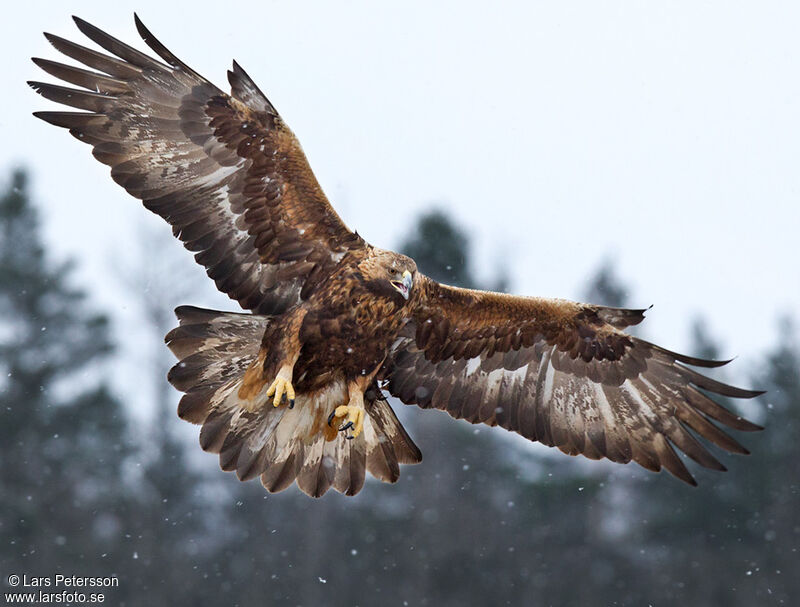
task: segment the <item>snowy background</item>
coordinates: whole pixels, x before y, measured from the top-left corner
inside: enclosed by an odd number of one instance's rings
[[[202,604],[211,594],[223,604],[463,604],[470,601],[530,605],[532,596],[550,597],[552,604],[792,604],[800,588],[790,573],[800,568],[797,472],[800,341],[780,317],[796,318],[800,305],[800,265],[797,260],[800,138],[800,5],[792,2],[470,2],[323,2],[193,3],[76,1],[66,4],[31,1],[7,7],[0,27],[4,86],[0,105],[0,186],[17,166],[27,168],[49,258],[76,260],[73,283],[87,288],[89,308],[109,313],[116,355],[96,358],[63,391],[106,379],[112,402],[54,432],[46,415],[24,435],[27,398],[12,397],[15,378],[4,380],[0,430],[0,576],[45,567],[123,573],[125,604]],[[318,179],[346,223],[376,245],[392,249],[413,238],[421,214],[442,209],[470,238],[469,261],[484,286],[504,277],[513,293],[582,299],[599,268],[612,267],[632,307],[653,306],[643,327],[647,339],[690,354],[712,345],[722,357],[738,356],[725,377],[734,384],[770,388],[770,394],[747,411],[770,428],[745,440],[755,455],[723,460],[733,470],[725,475],[700,474],[701,488],[692,493],[665,475],[645,475],[635,468],[587,463],[434,414],[406,408],[403,413],[427,460],[391,487],[369,483],[357,501],[329,496],[317,503],[292,491],[268,498],[256,483],[241,486],[196,447],[196,431],[173,416],[178,396],[162,379],[170,360],[159,340],[169,307],[183,302],[234,310],[169,234],[169,228],[114,184],[86,146],[30,115],[54,107],[23,84],[29,79],[48,79],[29,58],[62,59],[40,34],[46,31],[89,45],[69,18],[74,13],[144,51],[133,24],[133,10],[160,40],[185,62],[223,88],[233,57],[251,74],[300,139]],[[129,443],[114,457],[83,439],[63,444],[70,432],[88,432],[117,406],[122,413],[107,416]],[[14,317],[0,319],[0,347],[14,337]],[[37,453],[69,467],[33,466]],[[689,331],[698,317],[713,345]],[[107,442],[122,444],[108,428]]]

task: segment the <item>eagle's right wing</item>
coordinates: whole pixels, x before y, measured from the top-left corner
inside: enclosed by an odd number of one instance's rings
[[[326,199],[297,140],[265,96],[235,62],[228,74],[233,94],[227,95],[187,66],[157,41],[136,17],[136,26],[143,39],[166,63],[162,63],[117,40],[81,19],[74,18],[81,32],[115,56],[106,55],[46,33],[55,49],[97,71],[92,71],[38,58],[33,61],[47,72],[81,89],[31,82],[31,86],[44,97],[83,111],[79,112],[38,111],[35,115],[53,125],[68,128],[75,137],[93,146],[93,155],[110,167],[113,179],[172,225],[174,231],[220,289],[246,309],[265,314],[278,314],[305,297],[349,251],[363,248],[367,243],[347,228]]]

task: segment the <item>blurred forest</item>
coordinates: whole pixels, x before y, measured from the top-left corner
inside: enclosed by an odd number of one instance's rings
[[[796,605],[800,599],[800,507],[797,463],[800,459],[800,343],[791,317],[777,320],[774,347],[760,356],[761,366],[725,379],[769,391],[747,414],[768,427],[763,433],[742,437],[754,455],[722,458],[731,471],[721,474],[696,469],[700,488],[688,487],[666,474],[650,474],[636,467],[593,462],[532,445],[503,431],[454,421],[445,414],[392,404],[426,457],[421,465],[403,468],[400,480],[394,487],[370,481],[355,500],[331,492],[317,501],[295,489],[271,496],[256,482],[242,483],[219,470],[216,458],[202,453],[175,414],[179,394],[169,388],[164,375],[172,362],[161,338],[173,324],[172,301],[161,296],[178,288],[165,263],[131,271],[131,305],[140,307],[153,352],[149,358],[154,417],[144,426],[130,418],[130,402],[104,379],[120,335],[113,334],[108,313],[93,308],[90,295],[72,283],[71,265],[52,259],[43,240],[25,173],[15,172],[0,200],[0,575],[118,575],[121,586],[108,591],[107,603],[125,605],[668,605]],[[466,285],[470,272],[470,240],[446,214],[433,212],[419,219],[415,237],[398,248],[415,257],[422,271],[445,282]],[[614,306],[628,305],[628,290],[609,259],[587,283],[585,299]],[[721,353],[700,318],[693,323],[694,355],[716,357]],[[186,294],[179,303],[194,303]]]

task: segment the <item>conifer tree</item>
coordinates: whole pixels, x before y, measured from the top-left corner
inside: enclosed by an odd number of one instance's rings
[[[589,282],[585,292],[585,297],[586,301],[595,304],[616,307],[625,307],[628,303],[628,296],[629,290],[626,285],[622,282],[618,274],[615,262],[610,258],[606,258],[592,277]]]
[[[414,228],[410,232],[411,236],[401,244],[400,251],[416,260],[421,272],[435,280],[456,286],[475,288],[469,256],[470,241],[466,233],[459,227],[441,210],[433,210],[419,217]]]
[[[47,255],[41,238],[37,214],[31,202],[26,173],[17,170],[0,199],[0,449],[0,570],[51,574],[65,570],[99,575],[114,570],[113,559],[104,557],[125,551],[126,501],[127,490],[121,478],[128,447],[125,418],[119,404],[105,384],[101,363],[112,351],[107,317],[90,310],[84,293],[72,285],[69,263],[55,264]]]

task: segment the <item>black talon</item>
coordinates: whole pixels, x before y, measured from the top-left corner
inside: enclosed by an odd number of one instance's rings
[[[335,416],[335,409],[329,416],[327,421],[327,425],[330,427],[333,420]]]
[[[352,435],[350,435],[345,437],[347,441],[348,440],[353,440],[355,437]]]
[[[290,399],[289,402],[289,409],[293,409],[295,404],[295,399]]]
[[[353,428],[354,425],[352,421],[348,421],[347,424],[346,424],[339,428],[339,431],[345,431],[351,428]]]

